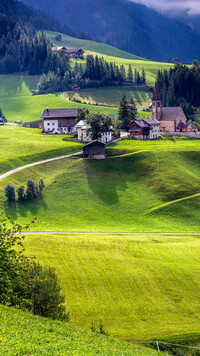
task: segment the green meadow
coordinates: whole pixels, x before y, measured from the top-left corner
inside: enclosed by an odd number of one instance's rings
[[[75,328],[64,322],[54,321],[36,316],[6,307],[0,306],[0,315],[1,319],[0,334],[0,354],[3,356],[13,355],[11,356],[26,355],[73,355],[77,356],[84,355],[91,356],[95,355],[106,356],[126,356],[130,355],[145,356],[158,356],[158,352],[139,345],[134,345],[130,343],[117,341],[109,337],[97,334],[87,330],[80,330],[79,328]],[[159,355],[165,355],[163,353]]]
[[[199,299],[200,281],[199,277],[200,269],[199,261],[200,247],[199,236],[178,236],[151,235],[147,236],[137,235],[79,234],[41,234],[32,235],[27,234],[25,238],[25,249],[28,256],[34,255],[42,264],[56,267],[66,299],[66,306],[70,313],[70,324],[89,329],[92,321],[97,328],[100,319],[102,320],[104,328],[110,336],[130,341],[169,340],[173,337],[174,341],[184,337],[183,345],[190,341],[191,333],[200,341],[200,320]]]
[[[146,59],[132,55],[132,54],[122,51],[114,47],[110,46],[106,44],[91,41],[76,39],[66,35],[62,34],[62,42],[55,41],[55,37],[58,33],[47,31],[53,43],[58,46],[64,46],[68,48],[81,48],[85,50],[85,54],[101,55],[109,62],[114,62],[119,66],[123,64],[128,71],[129,63],[134,71],[135,68],[141,72],[144,67],[146,74],[147,85],[154,85],[158,69],[159,70],[169,70],[174,64],[160,62],[150,61]],[[83,62],[82,60],[78,60],[79,64]]]
[[[114,106],[118,106],[121,99],[123,95],[126,95],[127,100],[133,99],[137,104],[137,108],[139,109],[143,108],[147,109],[152,100],[152,91],[151,91],[145,87],[139,86],[122,86],[118,87],[110,87],[100,88],[86,89],[82,89],[78,92],[70,91],[64,94],[66,99],[74,100],[80,100],[81,102],[93,104],[93,105],[97,104]],[[153,115],[150,113],[146,113],[146,115]]]
[[[38,223],[32,227],[32,231],[42,231],[129,232],[199,232],[200,176],[200,142],[197,140],[167,138],[159,140],[146,142],[131,140],[123,140],[107,147],[108,159],[100,161],[77,159],[76,160],[67,158],[32,167],[16,173],[2,180],[0,190],[1,202],[5,200],[3,191],[4,187],[8,182],[13,184],[17,187],[25,184],[28,178],[37,179],[42,177],[46,185],[43,198],[36,202],[23,205],[9,206],[5,205],[7,213],[14,216],[21,223],[26,223],[34,216],[38,216]]]
[[[52,158],[58,156],[70,154],[81,150],[82,144],[75,142],[71,142],[63,141],[64,135],[41,135],[41,129],[33,129],[25,128],[18,126],[5,125],[0,127],[0,151],[5,153],[1,155],[0,162],[0,173],[10,170],[15,167],[17,167],[45,159]]]

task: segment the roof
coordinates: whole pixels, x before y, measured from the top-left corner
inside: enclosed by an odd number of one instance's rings
[[[137,119],[138,120],[134,120],[127,126],[130,127],[135,124],[137,125],[141,128],[149,128],[149,124],[147,123],[143,120]]]
[[[78,49],[68,49],[63,51],[67,54],[71,54],[76,53],[80,51],[85,52],[80,48]]]
[[[152,119],[143,119],[143,122],[144,120],[147,124],[152,125],[160,125],[160,121],[156,120],[158,119],[150,118]]]
[[[162,108],[162,112],[161,121],[172,121],[177,120],[178,117],[180,113],[183,113],[182,109],[179,105],[179,107],[164,107]]]
[[[83,148],[91,145],[95,143],[98,143],[104,146],[105,146],[105,143],[101,142],[102,141],[95,139],[97,140],[94,140],[90,142],[83,146],[81,147]]]
[[[188,125],[188,128],[193,129],[198,129],[198,127],[192,123]]]
[[[181,121],[180,121],[177,126],[178,129],[186,128],[187,126]]]
[[[45,109],[40,117],[46,119],[64,118],[69,118],[76,117],[78,112],[78,109],[74,108],[76,109]],[[83,108],[82,110],[87,111],[87,108]]]
[[[160,95],[157,82],[155,84],[153,95],[152,101],[161,101]]]

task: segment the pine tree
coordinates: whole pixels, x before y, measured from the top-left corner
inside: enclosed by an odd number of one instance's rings
[[[129,63],[128,74],[128,80],[129,82],[133,82],[133,73],[131,65]]]
[[[137,117],[137,108],[134,100],[133,99],[132,97],[129,103],[129,115],[130,121],[132,121],[136,119]]]
[[[127,127],[130,122],[129,111],[128,107],[128,103],[124,94],[121,101],[120,101],[118,113],[118,127],[121,129],[127,129]]]

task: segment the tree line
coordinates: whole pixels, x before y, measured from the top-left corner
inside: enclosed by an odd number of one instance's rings
[[[123,83],[127,83],[146,84],[146,74],[143,68],[141,74],[136,68],[133,73],[132,65],[129,65],[127,72],[123,64],[119,66],[114,63],[106,61],[103,57],[99,58],[99,56],[87,55],[85,65],[76,62],[73,69],[71,70],[68,68],[64,73],[60,71],[59,66],[54,70],[49,71],[48,74],[43,74],[40,78],[38,85],[38,93],[59,91],[70,90],[76,87],[86,88],[95,87],[100,87],[116,85],[122,85]]]
[[[200,85],[200,66],[198,61],[194,60],[191,67],[178,63],[172,68],[168,71],[158,71],[157,78],[157,82],[160,93],[163,106],[178,106],[180,105],[183,109],[186,115],[194,114],[194,107],[200,106],[200,93],[199,89]]]
[[[43,190],[45,186],[43,179],[41,178],[35,183],[30,177],[27,181],[26,188],[26,190],[24,186],[20,186],[19,188],[15,189],[15,187],[11,184],[7,184],[4,189],[5,196],[8,202],[11,203],[19,202],[19,203],[32,201],[36,199],[38,197],[42,195]],[[17,200],[16,197],[16,192],[17,194]]]

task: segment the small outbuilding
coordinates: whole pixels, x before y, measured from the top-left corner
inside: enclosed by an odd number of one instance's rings
[[[82,147],[83,149],[83,158],[94,159],[105,159],[106,157],[105,148],[105,144],[102,142],[98,140],[93,140],[95,141],[92,141]]]
[[[198,127],[192,123],[188,125],[187,128],[187,132],[193,132],[197,133],[198,131]]]

